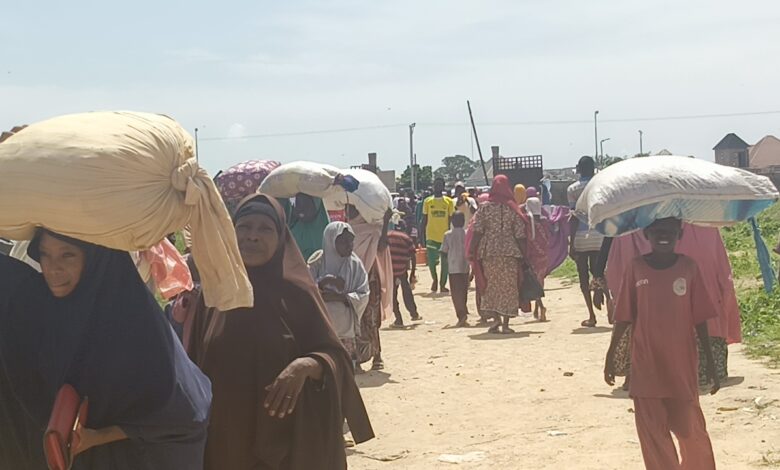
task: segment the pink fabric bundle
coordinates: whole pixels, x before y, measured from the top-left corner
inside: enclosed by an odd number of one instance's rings
[[[551,206],[550,213],[543,209],[543,213],[547,218],[549,230],[548,255],[548,266],[547,275],[555,270],[567,259],[569,251],[570,221],[570,208],[563,206]]]
[[[215,181],[220,193],[225,201],[240,200],[247,196],[256,192],[260,184],[271,171],[280,166],[280,163],[272,160],[249,160],[233,166],[218,176]]]
[[[708,293],[719,310],[719,316],[708,321],[708,328],[710,336],[725,338],[728,344],[741,342],[741,332],[740,313],[733,282],[731,266],[719,230],[715,228],[697,226],[685,223],[683,227],[683,235],[676,248],[677,253],[690,257],[697,263]],[[640,231],[632,234],[614,239],[609,255],[606,275],[608,286],[614,298],[618,298],[622,287],[623,273],[631,261],[637,257],[650,253],[652,247]]]
[[[179,294],[193,289],[193,282],[192,277],[186,262],[176,248],[168,239],[164,240],[151,248],[140,252],[139,254],[143,262],[148,264],[151,276],[154,281],[157,288],[165,299],[169,300]]]

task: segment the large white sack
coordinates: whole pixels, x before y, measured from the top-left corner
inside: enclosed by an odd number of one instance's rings
[[[323,198],[330,192],[334,191],[334,181],[342,172],[335,167],[329,165],[305,161],[297,161],[279,166],[268,174],[259,186],[259,192],[278,198],[290,198],[301,192],[314,197]]]
[[[128,251],[142,250],[153,246],[168,234],[190,225],[192,236],[192,251],[198,265],[204,290],[205,302],[222,310],[251,306],[253,302],[252,290],[238,249],[232,222],[212,180],[194,159],[192,138],[176,121],[163,115],[129,112],[96,112],[62,116],[33,124],[0,144],[0,237],[19,240],[30,239],[40,225],[64,235],[111,248]]]
[[[607,236],[616,236],[646,227],[657,219],[675,217],[690,222],[717,226],[731,224],[754,216],[776,202],[780,195],[770,179],[741,169],[719,165],[712,162],[687,157],[673,156],[654,156],[630,159],[611,166],[597,174],[589,183],[577,202],[575,215]]]
[[[324,199],[327,210],[342,210],[346,204],[354,205],[366,221],[370,223],[378,223],[382,222],[387,211],[392,209],[392,198],[389,190],[382,182],[377,175],[369,171],[361,169],[340,170],[342,174],[354,177],[360,184],[355,192],[348,192],[340,187],[326,193]]]

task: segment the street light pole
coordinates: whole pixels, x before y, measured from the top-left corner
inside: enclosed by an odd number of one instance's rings
[[[195,142],[195,154],[196,162],[199,161],[198,142],[198,128],[195,128],[194,130]]]
[[[597,161],[599,162],[600,167],[603,163],[604,156],[603,147],[603,143],[607,141],[611,140],[611,138],[606,138],[599,141],[600,151],[600,157]]]
[[[411,180],[411,186],[412,192],[416,194],[417,185],[416,178],[415,157],[414,152],[413,141],[413,137],[414,129],[417,123],[411,123],[409,126],[410,152],[410,158]]]
[[[644,131],[640,130],[638,131],[639,135],[640,145],[640,156],[643,156],[643,132]]]
[[[594,121],[595,147],[595,151],[594,149],[595,156],[594,160],[599,158],[598,157],[599,151],[598,130],[598,123],[597,119],[599,112],[597,109],[594,113]]]

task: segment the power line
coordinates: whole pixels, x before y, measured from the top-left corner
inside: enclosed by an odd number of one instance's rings
[[[780,110],[775,111],[762,111],[752,112],[730,113],[687,115],[672,116],[650,117],[617,118],[607,119],[599,119],[599,123],[608,122],[636,122],[659,121],[682,120],[705,119],[714,118],[739,117],[780,114]],[[580,124],[592,124],[593,120],[553,120],[551,121],[513,121],[491,122],[481,122],[479,126],[511,126],[534,125],[557,125]],[[418,125],[429,126],[462,126],[467,125],[462,123],[448,122],[422,122]]]
[[[311,135],[356,132],[407,127],[407,124],[390,124],[382,125],[303,131],[296,132],[274,133],[260,134],[241,136],[211,137],[202,137],[199,141],[223,141],[247,139],[254,139]],[[764,111],[687,115],[667,116],[600,119],[600,123],[619,123],[686,120],[756,116],[780,114],[780,110]],[[593,120],[551,120],[549,121],[509,121],[481,122],[479,127],[490,126],[509,126],[556,125],[591,124]],[[417,126],[440,127],[455,127],[468,126],[468,123],[446,122],[418,122]]]
[[[353,132],[360,131],[406,127],[406,124],[392,124],[388,125],[383,125],[345,128],[307,131],[280,133],[274,133],[239,136],[200,138],[201,141],[222,141],[229,140],[252,139],[278,137],[297,136],[323,134]]]

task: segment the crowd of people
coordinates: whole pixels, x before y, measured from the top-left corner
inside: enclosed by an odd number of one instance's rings
[[[456,183],[450,193],[442,179],[436,179],[429,193],[418,199],[412,192],[398,197],[381,223],[369,223],[353,205],[345,208],[345,221],[330,221],[322,200],[303,194],[286,201],[255,193],[234,206],[232,215],[239,249],[254,291],[254,307],[225,312],[206,306],[196,289],[178,296],[167,309],[172,329],[128,253],[92,245],[41,228],[26,253],[40,264],[40,271],[2,255],[0,294],[2,373],[0,388],[2,458],[20,468],[47,468],[40,448],[41,434],[60,384],[69,383],[90,400],[89,426],[76,429],[74,469],[346,469],[345,446],[370,440],[374,434],[354,377],[370,361],[373,371],[385,368],[379,329],[392,312],[392,327],[404,327],[403,304],[412,323],[424,319],[414,299],[418,254],[423,255],[432,277],[430,292],[451,295],[456,326],[469,327],[469,290],[475,285],[478,324],[494,334],[513,334],[510,321],[524,312],[545,323],[550,312],[544,301],[545,279],[562,260],[554,248],[562,224],[570,228],[565,243],[576,266],[588,316],[581,327],[596,327],[596,311],[604,305],[615,325],[605,364],[604,378],[611,386],[620,374],[636,404],[636,425],[648,469],[714,468],[714,457],[698,399],[700,385],[712,384],[714,394],[727,376],[727,345],[739,341],[739,315],[726,252],[717,230],[681,224],[679,220],[660,220],[640,233],[612,241],[573,217],[556,226],[552,220],[559,209],[542,203],[537,188],[511,185],[507,177],[499,174],[486,194]],[[584,156],[576,167],[581,178],[567,190],[571,208],[596,172],[593,159]],[[197,280],[197,259],[189,258],[193,278]],[[679,438],[681,465],[670,432]]]

